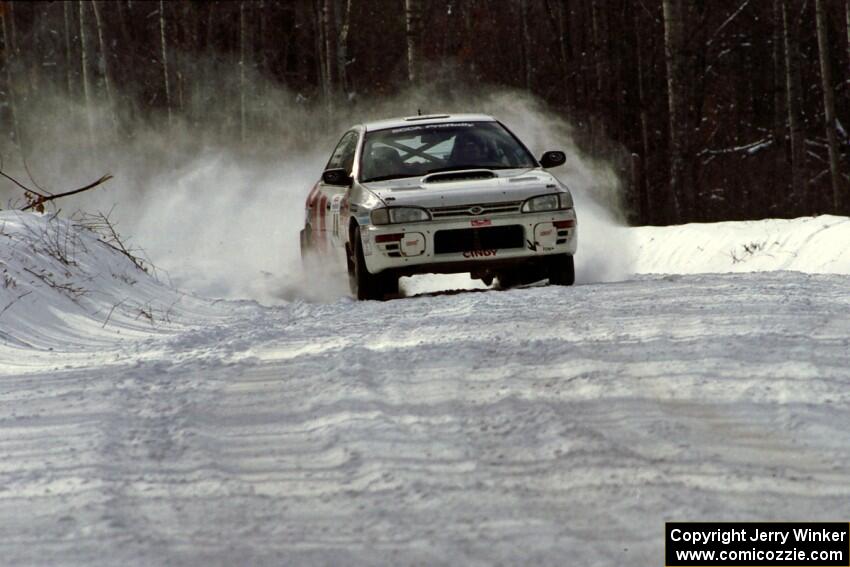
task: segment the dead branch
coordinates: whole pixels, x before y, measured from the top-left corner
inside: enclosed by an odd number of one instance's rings
[[[52,279],[49,274],[43,271],[40,273],[35,272],[25,267],[22,269],[31,274],[52,288],[58,291],[67,293],[71,295],[71,299],[75,300],[88,292],[85,289],[80,287],[75,287],[71,284],[66,284],[57,282]]]
[[[125,245],[123,240],[117,231],[115,224],[110,220],[111,210],[107,213],[98,212],[94,214],[80,213],[77,217],[77,223],[85,228],[93,231],[101,236],[101,242],[127,257],[137,268],[147,273],[149,268],[144,264],[152,264],[146,258],[142,258],[136,255],[140,253],[144,256],[144,251],[130,249]]]
[[[25,168],[31,180],[38,188],[38,190],[29,187],[10,175],[0,169],[0,176],[10,181],[24,191],[27,205],[20,210],[25,211],[33,209],[39,212],[44,212],[44,204],[54,200],[84,192],[94,188],[113,178],[112,174],[105,174],[95,181],[83,187],[57,194],[53,194],[42,188],[34,181],[27,165],[25,163]]]
[[[108,314],[101,328],[105,328],[109,321],[115,309],[127,301],[130,298],[126,298],[113,305]]]
[[[4,313],[16,303],[28,295],[32,293],[32,291],[30,290],[17,297],[14,299],[1,310],[0,311],[0,316]]]
[[[31,203],[22,209],[24,211],[37,207],[42,206],[46,203],[60,198],[69,196],[84,192],[94,188],[113,178],[112,174],[105,174],[95,181],[83,187],[62,193],[45,197],[46,196],[40,196],[41,198],[35,202]]]
[[[31,193],[41,198],[47,199],[45,198],[49,197],[40,193],[24,185],[20,182],[14,178],[4,172],[0,169],[0,176],[4,177],[28,193]]]

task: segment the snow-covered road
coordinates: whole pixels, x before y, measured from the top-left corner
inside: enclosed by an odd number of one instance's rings
[[[381,303],[340,300],[327,304],[291,303],[275,308],[244,302],[195,303],[182,324],[147,335],[67,353],[7,345],[0,362],[0,564],[148,565],[437,564],[659,565],[662,561],[664,520],[846,520],[850,504],[850,301],[848,276],[767,273],[641,277],[629,282],[423,296]],[[32,352],[34,363],[9,358]]]

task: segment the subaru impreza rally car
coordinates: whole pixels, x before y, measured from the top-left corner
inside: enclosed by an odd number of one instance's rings
[[[320,178],[310,192],[306,202],[305,226],[301,232],[301,256],[346,266],[353,295],[360,299],[380,299],[398,293],[399,276],[427,273],[468,273],[490,285],[496,278],[502,288],[547,278],[551,284],[572,285],[575,278],[573,257],[577,246],[576,215],[570,190],[546,169],[564,164],[566,157],[562,151],[547,151],[538,161],[512,132],[491,116],[471,114],[415,116],[360,124],[343,133]]]

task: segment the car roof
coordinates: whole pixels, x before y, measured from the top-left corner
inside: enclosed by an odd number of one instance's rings
[[[427,124],[459,122],[492,122],[497,121],[492,116],[481,114],[433,114],[429,115],[418,115],[374,121],[362,124],[366,131],[371,131]]]

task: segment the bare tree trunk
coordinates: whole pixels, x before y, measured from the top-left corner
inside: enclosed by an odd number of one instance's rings
[[[245,3],[244,0],[240,3],[240,36],[239,34],[240,54],[239,68],[240,76],[240,139],[243,144],[246,140],[246,98],[245,94],[246,84],[245,68],[246,64],[246,58],[245,56],[246,46]]]
[[[529,19],[528,10],[528,0],[520,0],[521,25],[522,41],[522,51],[524,74],[524,81],[525,89],[530,91],[532,86],[533,65],[531,55],[531,39],[528,20]]]
[[[330,96],[328,102],[331,106],[330,98],[332,98],[334,91],[334,24],[333,9],[331,0],[323,0],[322,19],[324,29],[325,51],[325,67],[326,79]]]
[[[574,108],[575,102],[573,95],[574,90],[574,86],[569,78],[569,73],[570,63],[567,46],[567,29],[568,25],[565,22],[565,17],[566,8],[565,4],[566,0],[558,0],[556,19],[557,20],[559,52],[562,65],[562,81],[567,108],[571,110]]]
[[[782,0],[773,0],[773,16],[774,20],[773,33],[773,83],[774,91],[773,112],[774,134],[775,141],[779,145],[784,135],[787,116],[784,103],[785,91],[784,56]]]
[[[565,105],[570,112],[574,106],[573,91],[573,83],[569,77],[569,65],[567,24],[565,22],[566,0],[554,0],[558,3],[553,7],[552,0],[544,0],[544,4],[552,30],[557,38],[559,60],[560,64],[561,88]]]
[[[348,59],[348,41],[352,0],[340,0],[344,3],[344,7],[338,4],[336,13],[341,18],[339,24],[339,32],[337,38],[337,60],[338,82],[343,93],[347,95],[349,94],[350,87],[348,83],[347,69]]]
[[[419,77],[420,51],[420,47],[419,42],[420,38],[421,10],[420,0],[405,0],[405,12],[407,55],[408,81],[412,83],[417,81]]]
[[[606,125],[604,117],[608,104],[606,84],[606,68],[607,64],[603,41],[604,33],[602,27],[602,16],[600,8],[600,0],[591,0],[589,7],[590,11],[591,55],[593,66],[593,73],[595,82],[593,89],[590,123],[591,127],[591,150],[593,154],[599,151],[599,144],[606,139]]]
[[[841,180],[839,166],[839,156],[836,129],[835,100],[832,82],[827,33],[826,12],[823,0],[816,0],[815,4],[816,10],[816,22],[818,42],[819,46],[822,87],[824,98],[824,108],[825,126],[829,151],[829,161],[832,185],[833,205],[835,212],[840,212],[845,200],[841,188]]]
[[[114,128],[117,127],[117,118],[115,114],[115,107],[112,90],[110,72],[108,61],[108,52],[104,41],[100,15],[95,0],[91,0],[92,10],[94,14],[100,52],[100,56],[104,75],[104,85]]]
[[[591,0],[591,4],[590,8],[591,12],[592,34],[593,57],[596,82],[596,98],[601,97],[603,93],[603,85],[602,52],[599,9],[598,0]]]
[[[791,151],[792,189],[795,200],[802,201],[805,195],[804,162],[805,158],[804,139],[800,116],[801,92],[801,81],[799,61],[799,44],[789,11],[789,0],[782,0],[782,9],[785,61],[785,83],[787,118],[787,126],[790,138]]]
[[[160,0],[159,11],[159,21],[162,65],[168,122],[170,126],[172,120],[171,96],[170,87],[167,51],[166,32],[166,27],[164,1]]]
[[[788,115],[785,102],[785,84],[783,26],[782,0],[773,0],[772,13],[773,17],[772,36],[772,79],[773,97],[772,120],[773,124],[772,135],[775,148],[773,169],[771,175],[771,189],[776,193],[794,196],[793,190],[789,192],[789,175],[787,146],[785,142],[787,129],[787,119]],[[762,197],[767,197],[765,191],[761,191]],[[792,206],[796,207],[800,203],[794,202]]]
[[[94,141],[94,128],[91,99],[91,88],[89,83],[88,66],[88,54],[85,27],[85,5],[83,0],[79,0],[79,31],[81,58],[81,74],[83,86],[84,100],[87,116],[88,130],[90,146],[92,146]]]
[[[330,89],[328,83],[328,75],[326,71],[327,62],[325,37],[326,31],[322,12],[323,10],[322,4],[324,0],[314,0],[314,4],[316,28],[316,55],[318,82],[321,83],[323,99],[328,100],[330,96]]]
[[[847,21],[847,60],[850,61],[850,0],[847,0],[844,4],[844,15]]]
[[[850,0],[846,0],[845,5],[846,30],[847,34],[847,54],[848,60],[850,63]]]
[[[7,98],[13,127],[14,141],[22,155],[24,154],[23,144],[21,138],[21,132],[18,117],[18,110],[16,100],[16,87],[13,83],[11,66],[13,65],[13,58],[15,55],[13,36],[14,28],[11,21],[14,18],[13,13],[10,8],[8,15],[5,10],[0,10],[0,23],[2,23],[4,68],[6,72],[6,86]],[[10,21],[7,22],[7,14]],[[7,31],[7,25],[11,32]]]
[[[267,25],[267,9],[268,7],[264,0],[259,0],[259,54],[255,59],[263,73],[268,72],[268,60],[267,37],[268,32]]]
[[[10,32],[9,37],[10,42],[9,45],[13,54],[17,57],[21,54],[17,44],[17,37],[14,12],[15,4],[14,2],[7,2],[6,6],[8,9],[8,23]]]
[[[686,120],[683,82],[685,79],[683,71],[684,63],[683,58],[684,28],[682,0],[663,0],[663,15],[665,35],[665,53],[667,74],[669,119],[670,192],[673,200],[675,221],[680,222],[687,214],[684,205],[685,198],[686,168],[685,131],[684,124]]]
[[[333,97],[334,93],[333,80],[333,63],[334,59],[332,51],[333,41],[331,0],[316,0],[318,38],[319,44],[317,53],[319,57],[322,89],[326,111],[326,115],[329,125],[333,114]]]
[[[635,41],[635,49],[637,58],[638,102],[640,110],[640,122],[642,151],[640,169],[639,185],[640,203],[643,210],[643,222],[651,223],[653,215],[652,207],[653,203],[650,193],[648,180],[646,179],[649,166],[650,147],[649,142],[649,122],[646,99],[644,89],[644,71],[642,45],[641,30],[639,23],[639,13],[636,9],[634,13]]]
[[[73,95],[72,57],[71,38],[71,19],[70,12],[72,8],[72,3],[70,0],[63,3],[64,30],[65,50],[66,55],[65,64],[67,87],[67,92],[69,96]]]

